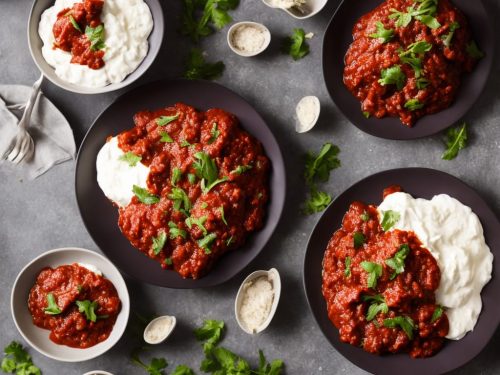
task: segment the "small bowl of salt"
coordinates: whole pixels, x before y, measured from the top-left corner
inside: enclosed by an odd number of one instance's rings
[[[237,322],[241,329],[249,334],[256,334],[261,332],[268,327],[275,314],[279,301],[281,290],[281,282],[279,272],[273,268],[267,271],[263,270],[256,271],[252,273],[244,280],[237,293],[235,304],[235,314]]]
[[[152,345],[159,344],[165,341],[175,328],[176,324],[176,320],[175,316],[164,315],[156,318],[151,321],[145,328],[143,337],[145,342]]]
[[[262,24],[245,20],[244,22],[239,22],[232,25],[227,34],[227,41],[229,46],[233,52],[241,56],[246,57],[256,56],[265,50],[269,46],[271,38],[271,34],[268,28]]]

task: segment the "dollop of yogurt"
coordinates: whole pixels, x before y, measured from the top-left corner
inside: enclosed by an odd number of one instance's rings
[[[130,202],[134,194],[132,188],[135,185],[145,188],[147,185],[147,180],[150,169],[138,161],[133,167],[121,158],[125,153],[118,145],[118,139],[112,136],[104,145],[98,153],[96,162],[97,176],[97,182],[107,198],[111,200],[121,207],[127,206]]]
[[[57,14],[64,9],[72,7],[79,0],[56,0],[53,6],[49,8],[42,14],[38,31],[43,43],[42,54],[47,63],[53,67],[57,76],[66,81],[83,87],[102,87],[112,83],[117,83],[122,81],[139,66],[147,54],[149,46],[148,37],[153,27],[153,20],[150,9],[143,0],[105,0],[101,15],[101,20],[104,24],[105,34],[105,53],[103,59],[105,63],[104,67],[100,69],[91,69],[87,66],[71,63],[71,53],[53,47],[55,40],[52,29],[57,19]]]
[[[445,194],[434,196],[431,200],[417,199],[406,193],[399,192],[388,195],[378,208],[381,218],[384,211],[392,210],[399,213],[400,218],[391,230],[397,229],[414,232],[436,260],[441,272],[440,284],[436,292],[437,303],[445,307],[449,322],[449,330],[447,338],[457,340],[465,336],[467,332],[472,331],[477,321],[482,308],[481,291],[491,278],[493,255],[485,241],[482,226],[476,214],[467,206],[455,199]]]

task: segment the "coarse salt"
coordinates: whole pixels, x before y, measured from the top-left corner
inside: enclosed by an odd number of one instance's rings
[[[146,342],[151,343],[156,343],[163,340],[169,333],[172,328],[174,322],[172,316],[164,316],[154,320],[147,328],[144,333],[144,338]]]
[[[320,103],[318,98],[314,96],[306,96],[300,100],[296,107],[296,112],[298,123],[296,127],[296,131],[300,133],[306,132],[310,130],[315,124],[318,118],[320,110]]]
[[[242,301],[239,313],[240,320],[247,330],[254,332],[264,323],[270,314],[274,298],[274,290],[272,282],[266,276],[262,276],[245,284],[243,291],[244,295]]]
[[[240,51],[250,53],[256,52],[260,50],[265,45],[266,39],[265,31],[262,29],[253,25],[246,24],[238,27],[233,31],[232,38],[231,40],[234,47]]]

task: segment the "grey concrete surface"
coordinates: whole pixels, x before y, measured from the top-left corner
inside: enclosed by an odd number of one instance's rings
[[[326,189],[335,196],[358,180],[375,172],[396,167],[425,166],[445,171],[459,177],[479,191],[500,215],[500,61],[496,57],[493,71],[486,89],[478,102],[464,118],[471,126],[471,145],[453,161],[440,160],[443,147],[440,135],[416,141],[400,142],[378,139],[362,133],[343,117],[328,96],[322,79],[321,58],[322,33],[340,1],[331,0],[321,13],[307,21],[296,21],[280,11],[271,11],[258,0],[241,0],[241,6],[233,13],[235,21],[248,20],[260,21],[268,26],[273,37],[270,47],[262,56],[249,59],[238,57],[230,51],[225,42],[227,28],[203,41],[202,46],[210,59],[222,59],[228,68],[219,82],[243,95],[264,117],[278,139],[286,160],[289,187],[283,219],[264,252],[236,278],[222,286],[203,290],[168,290],[127,279],[134,311],[177,315],[178,326],[172,338],[146,355],[166,357],[171,371],[178,364],[187,364],[197,369],[202,357],[201,349],[190,331],[205,318],[223,319],[228,327],[224,345],[256,362],[259,347],[271,358],[281,358],[286,362],[286,374],[308,375],[365,373],[345,359],[331,347],[316,325],[307,305],[302,286],[302,265],[306,242],[319,215],[303,217],[298,210],[305,197],[302,154],[307,150],[317,150],[327,140],[340,146],[342,167],[334,171]],[[49,249],[73,245],[99,251],[86,231],[79,216],[74,195],[74,162],[67,162],[34,181],[23,181],[14,175],[0,172],[0,348],[15,339],[22,342],[10,314],[9,302],[12,283],[19,270],[35,256]],[[241,281],[250,271],[275,266],[281,271],[284,287],[277,314],[270,327],[262,335],[251,337],[237,327],[233,312],[234,297]],[[29,55],[26,30],[31,0],[0,0],[0,83],[32,84],[40,74]],[[167,26],[162,50],[153,66],[138,83],[180,76],[190,42],[178,34],[180,1],[162,0]],[[145,372],[131,364],[128,354],[137,343],[132,337],[124,336],[117,346],[101,357],[84,363],[66,364],[47,359],[31,348],[30,352],[45,374],[78,375],[93,369],[102,369],[118,374],[140,374]],[[66,92],[46,82],[42,89],[69,119],[78,145],[95,118],[112,100],[125,91],[93,96],[84,96]],[[293,110],[299,97],[316,94],[323,104],[320,122],[312,132],[300,135],[295,133]],[[500,374],[500,331],[496,331],[492,340],[479,356],[454,374]],[[296,26],[315,33],[310,55],[298,62],[280,53],[280,40]],[[500,17],[500,1],[484,0],[491,14]],[[500,24],[495,22],[495,33],[500,36]]]

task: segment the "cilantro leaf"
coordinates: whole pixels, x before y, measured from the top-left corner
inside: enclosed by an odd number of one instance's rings
[[[203,239],[198,240],[198,246],[205,250],[206,255],[211,253],[211,247],[213,243],[216,239],[218,234],[214,233],[210,233],[206,235],[202,238]]]
[[[214,187],[219,184],[225,182],[229,179],[227,176],[225,176],[221,178],[214,181],[208,185],[206,185],[205,179],[202,179],[201,184],[202,191],[206,194]]]
[[[253,168],[251,165],[240,165],[234,169],[229,173],[234,174],[238,174],[240,175],[249,170]]]
[[[90,50],[95,51],[100,50],[106,48],[106,46],[104,42],[104,26],[105,25],[101,24],[94,28],[93,28],[87,25],[85,30],[85,34],[91,43]]]
[[[409,100],[404,104],[404,106],[405,108],[411,111],[416,111],[414,110],[422,109],[425,105],[425,103],[420,102],[418,99],[414,98]]]
[[[414,18],[421,22],[430,28],[433,29],[439,28],[441,25],[434,16],[436,15],[437,11],[437,0],[416,0],[421,3],[416,10],[414,6],[407,7],[407,11],[405,12],[398,11],[397,9],[392,8],[388,19],[396,19],[395,24],[396,27],[407,27],[411,22],[413,18]]]
[[[320,191],[316,189],[312,189],[310,193],[310,198],[306,200],[305,205],[304,212],[307,214],[311,214],[323,211],[332,201],[332,197],[328,193]]]
[[[53,293],[48,293],[46,297],[47,301],[47,306],[44,310],[44,313],[50,315],[56,315],[61,313],[62,311],[58,306],[55,297]]]
[[[78,307],[79,312],[84,313],[85,315],[87,320],[94,322],[96,322],[97,318],[95,311],[98,307],[98,305],[97,301],[93,301],[93,302],[89,300],[78,301],[78,300],[75,302]]]
[[[339,147],[330,143],[325,143],[322,147],[318,155],[317,155],[312,152],[308,152],[305,157],[305,172],[304,176],[307,184],[310,185],[317,179],[321,182],[325,182],[329,180],[331,170],[340,167],[341,163],[338,157],[340,151]]]
[[[170,123],[178,119],[180,115],[177,113],[176,115],[168,116],[161,116],[156,119],[156,124],[159,126],[165,126]]]
[[[437,321],[442,315],[444,311],[443,307],[439,305],[437,305],[435,309],[431,318],[431,323],[433,323]]]
[[[214,122],[211,131],[211,137],[208,142],[208,144],[210,144],[214,143],[217,138],[219,137],[220,133],[219,129],[218,131],[218,126],[217,122]]]
[[[369,35],[372,38],[381,39],[382,43],[386,43],[392,39],[394,35],[394,30],[390,29],[385,29],[384,25],[381,21],[377,21],[376,23],[376,27],[377,31],[376,32]]]
[[[460,28],[460,24],[457,22],[451,22],[449,26],[449,30],[448,34],[442,36],[443,43],[446,47],[450,47],[451,45],[452,39],[456,30]]]
[[[365,118],[368,119],[371,117],[371,116],[370,112],[366,111],[363,111],[362,113]]]
[[[393,269],[394,271],[390,278],[392,280],[399,274],[404,273],[405,260],[409,253],[410,253],[410,249],[408,244],[404,244],[399,247],[398,252],[393,256],[395,257],[385,260],[386,265]]]
[[[399,91],[404,87],[406,79],[406,75],[401,71],[400,65],[396,65],[389,68],[381,70],[381,78],[377,81],[383,86],[390,85],[394,84]]]
[[[194,371],[192,369],[185,365],[178,365],[170,375],[195,375]]]
[[[467,145],[468,138],[467,129],[467,124],[463,122],[462,126],[453,127],[447,130],[446,135],[446,139],[445,143],[447,148],[445,152],[442,155],[442,159],[447,160],[451,160],[455,158],[458,154],[460,150],[464,149]]]
[[[198,178],[207,180],[208,185],[215,181],[218,177],[218,170],[217,166],[215,162],[209,155],[204,152],[197,152],[194,156],[197,160],[193,163],[193,167]]]
[[[178,228],[178,227],[173,221],[169,221],[168,223],[169,231],[170,238],[173,239],[180,237],[181,237],[184,239],[185,239],[187,234],[186,231],[183,230]]]
[[[4,348],[5,357],[2,360],[0,368],[3,372],[10,373],[15,373],[18,375],[41,375],[41,370],[33,364],[31,357],[26,351],[20,343],[13,341]]]
[[[174,141],[170,135],[166,132],[164,131],[162,131],[159,133],[161,137],[160,141],[166,143],[173,143]]]
[[[202,327],[198,328],[194,331],[195,337],[200,341],[205,341],[203,346],[205,354],[211,351],[215,345],[217,345],[221,338],[224,330],[224,322],[216,320],[205,320]]]
[[[84,33],[83,32],[81,28],[73,16],[73,15],[70,14],[69,17],[70,22],[74,28],[80,32],[80,33]]]
[[[425,41],[418,41],[409,45],[405,51],[399,49],[399,57],[402,62],[411,66],[415,73],[415,78],[419,78],[422,74],[422,58],[424,54],[432,49],[432,45]]]
[[[364,222],[368,222],[370,220],[370,216],[366,210],[364,211],[363,212],[360,217],[361,217],[361,218]]]
[[[189,197],[183,189],[179,187],[173,187],[171,191],[167,197],[174,202],[174,209],[182,212],[188,216],[192,206],[191,202]]]
[[[345,265],[344,276],[346,277],[350,277],[351,275],[351,258],[352,257],[348,256],[345,259]]]
[[[163,248],[165,244],[167,237],[166,233],[164,231],[160,231],[156,237],[152,237],[152,248],[154,255],[158,255]]]
[[[135,195],[139,200],[141,202],[148,205],[154,204],[160,202],[160,198],[157,196],[149,192],[148,190],[137,185],[133,185],[133,192]]]
[[[145,364],[139,357],[140,352],[145,349],[140,347],[132,351],[131,356],[131,361],[136,365],[142,368],[150,375],[164,375],[163,371],[168,365],[167,361],[163,358],[152,358],[149,365]]]
[[[396,28],[397,27],[403,28],[406,27],[411,23],[412,19],[412,13],[415,9],[413,7],[409,7],[407,8],[408,12],[403,12],[399,11],[396,9],[392,8],[391,10],[391,14],[389,15],[389,19],[396,19],[395,24]]]
[[[440,27],[441,25],[434,16],[427,15],[423,14],[425,15],[419,15],[415,16],[415,18],[427,26],[432,29],[436,29]]]
[[[399,326],[406,334],[411,341],[413,338],[413,330],[415,329],[415,325],[413,321],[410,317],[406,316],[399,316],[397,317],[384,319],[383,323],[385,327],[392,328],[396,328]]]
[[[364,245],[366,239],[365,238],[364,234],[361,232],[355,232],[353,236],[354,248],[357,249]]]
[[[425,78],[421,77],[416,80],[416,86],[419,90],[424,89],[430,84],[429,80]]]
[[[474,40],[473,40],[467,44],[466,47],[466,51],[469,56],[475,59],[479,59],[483,58],[485,54],[481,51]]]
[[[389,230],[398,222],[400,218],[400,214],[396,211],[388,210],[389,211],[385,211],[382,213],[383,217],[382,220],[381,225],[384,231],[388,231]]]
[[[219,210],[221,214],[221,218],[224,224],[227,226],[228,224],[226,220],[224,210],[224,206],[221,205],[218,209]]]
[[[139,161],[140,162],[142,159],[142,157],[133,153],[133,152],[130,151],[124,154],[119,157],[119,160],[126,162],[130,167],[135,167]]]
[[[174,186],[176,186],[177,182],[179,182],[182,177],[182,172],[179,168],[175,167],[172,171],[171,184]]]
[[[190,184],[195,184],[196,182],[196,175],[192,174],[193,173],[188,173],[188,180]]]
[[[368,273],[367,284],[369,288],[374,288],[376,287],[378,278],[382,276],[382,270],[383,272],[382,266],[378,264],[373,262],[364,261],[359,265]]]
[[[207,216],[204,216],[196,218],[194,217],[190,217],[186,218],[185,222],[189,229],[191,229],[194,223],[202,232],[205,237],[208,233],[208,232],[204,225],[207,219]]]
[[[366,302],[371,302],[371,303],[368,309],[366,317],[367,321],[371,321],[380,313],[387,314],[389,310],[388,306],[385,301],[384,297],[380,294],[371,296],[367,295],[362,296],[362,300]]]
[[[225,68],[224,62],[220,61],[214,63],[210,63],[206,62],[200,49],[193,48],[186,62],[186,68],[184,73],[184,77],[191,80],[199,79],[212,80],[217,78],[221,76]]]
[[[298,60],[306,56],[309,52],[309,46],[307,42],[305,37],[306,33],[302,28],[297,28],[293,30],[292,35],[284,40],[282,48],[283,53],[289,54],[294,60]]]

